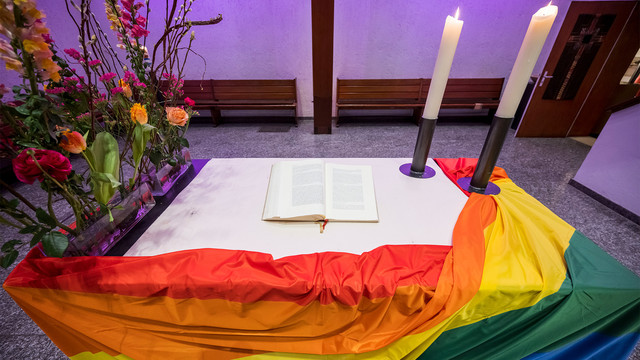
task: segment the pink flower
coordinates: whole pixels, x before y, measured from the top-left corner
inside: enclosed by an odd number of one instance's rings
[[[91,66],[91,67],[100,65],[102,63],[101,60],[97,59],[95,60],[93,60],[89,61],[88,65]]]
[[[72,169],[69,159],[58,152],[51,150],[46,150],[29,148],[22,151],[17,157],[12,160],[13,169],[16,176],[23,183],[31,184],[37,179],[42,182],[44,178],[43,170],[52,177],[58,181],[62,182],[66,180]],[[29,153],[31,150],[34,154],[34,156],[40,166],[39,167]]]
[[[137,25],[141,25],[139,26],[144,27],[146,26],[146,18],[140,15],[135,19]]]
[[[133,7],[134,10],[137,11],[141,8],[145,6],[144,5],[143,3],[136,3]]]
[[[146,84],[145,84],[141,82],[135,82],[133,85],[137,87],[139,87],[146,88]]]
[[[187,96],[184,100],[184,101],[186,105],[191,107],[195,105],[195,101],[191,99],[188,97]]]
[[[43,33],[41,35],[47,44],[51,44],[55,42],[52,38],[51,38],[49,33]]]
[[[55,88],[49,88],[45,89],[45,93],[46,92],[50,94],[58,94],[62,93],[66,91],[65,88],[61,87],[57,87]]]
[[[138,80],[136,75],[133,72],[129,71],[125,71],[125,75],[123,80],[126,82],[130,82]]]
[[[134,25],[131,30],[131,33],[134,38],[145,37],[149,34],[149,31],[143,28],[138,25]]]
[[[67,48],[69,49],[64,49],[64,52],[73,58],[73,59],[78,60],[81,58],[81,54],[76,50],[72,48]]]
[[[5,94],[9,92],[9,91],[5,86],[4,84],[0,84],[0,98]]]
[[[112,96],[113,95],[114,95],[118,93],[122,93],[123,92],[123,88],[121,87],[115,87],[111,89]]]
[[[129,10],[133,7],[133,4],[134,0],[121,0],[121,2],[123,6],[124,9]]]
[[[112,80],[115,76],[116,78],[116,74],[112,72],[108,72],[110,73],[106,73],[99,78],[100,81],[105,82]]]
[[[167,79],[171,76],[167,73],[162,73],[162,78],[163,76],[166,80]]]

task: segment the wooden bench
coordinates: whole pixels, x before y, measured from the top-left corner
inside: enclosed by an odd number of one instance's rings
[[[361,79],[355,80],[337,79],[337,98],[336,103],[338,114],[337,127],[340,120],[339,111],[349,109],[413,109],[413,118],[417,125],[422,116],[431,79]],[[489,109],[489,117],[493,116],[498,106],[504,78],[462,78],[448,80],[441,107],[443,109],[461,108],[480,109]]]
[[[194,109],[209,109],[215,126],[219,125],[221,117],[221,110],[293,110],[293,122],[297,127],[297,94],[296,79],[289,80],[185,80],[183,85],[184,97],[188,97],[195,101]]]
[[[443,109],[461,108],[472,109],[489,109],[489,117],[493,116],[499,104],[504,78],[453,78],[448,80],[441,107]],[[428,82],[423,84],[428,87]]]
[[[413,109],[413,120],[418,124],[425,104],[427,92],[423,88],[423,83],[427,79],[337,79],[337,92],[336,103],[338,115],[336,126],[339,126],[340,118],[340,110],[363,109]]]

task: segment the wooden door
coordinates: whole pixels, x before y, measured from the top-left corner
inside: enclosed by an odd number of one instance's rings
[[[571,3],[550,55],[534,90],[530,101],[516,134],[519,137],[567,137],[572,127],[580,125],[578,116],[593,87],[628,21],[637,1],[597,1],[587,2],[577,1]],[[619,82],[619,77],[608,81]],[[628,64],[619,66],[626,68]],[[607,106],[603,103],[602,110]]]

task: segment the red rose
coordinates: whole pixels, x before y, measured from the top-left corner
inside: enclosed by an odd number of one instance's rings
[[[12,161],[14,173],[19,180],[24,183],[31,184],[37,179],[42,182],[44,178],[42,171],[35,163],[28,151],[34,151],[34,156],[41,168],[57,181],[62,182],[66,180],[72,169],[69,159],[58,152],[51,150],[30,149],[24,150],[15,158]]]
[[[193,107],[195,105],[195,101],[191,99],[188,97],[187,96],[184,100],[185,104],[188,106]]]

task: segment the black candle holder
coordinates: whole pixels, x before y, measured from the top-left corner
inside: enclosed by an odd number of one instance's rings
[[[494,195],[500,193],[500,188],[496,185],[489,182],[490,177],[494,169],[501,150],[513,118],[505,118],[494,116],[474,172],[472,178],[462,178],[457,180],[460,187],[470,192],[489,195]]]
[[[435,171],[432,167],[426,166],[426,163],[437,120],[438,119],[432,119],[422,118],[420,121],[419,130],[413,157],[411,164],[407,163],[400,166],[399,171],[405,175],[416,178],[421,178],[425,179],[435,176]]]

